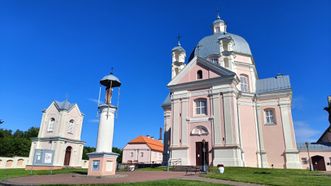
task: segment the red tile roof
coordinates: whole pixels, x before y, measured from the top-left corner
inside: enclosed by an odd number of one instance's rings
[[[159,140],[153,139],[149,137],[143,136],[138,136],[138,137],[130,141],[128,144],[146,144],[150,149],[154,151],[163,152],[163,145]]]

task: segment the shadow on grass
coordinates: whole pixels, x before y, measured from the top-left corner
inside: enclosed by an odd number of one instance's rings
[[[87,175],[87,172],[85,171],[73,171],[72,173],[83,175]]]
[[[253,172],[253,174],[262,174],[266,175],[267,174],[272,174],[269,172],[264,171],[260,172]]]

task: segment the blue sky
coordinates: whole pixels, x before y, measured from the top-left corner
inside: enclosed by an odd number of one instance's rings
[[[122,80],[119,115],[115,125],[114,146],[122,147],[130,140],[139,135],[159,136],[159,128],[163,126],[163,113],[160,106],[168,91],[166,87],[171,75],[171,50],[176,44],[176,37],[179,32],[182,36],[182,45],[189,54],[200,39],[211,33],[210,25],[216,16],[216,10],[220,8],[220,15],[228,24],[228,32],[240,35],[246,39],[250,45],[260,78],[270,77],[279,73],[290,74],[293,91],[293,116],[298,141],[316,140],[328,125],[327,114],[322,108],[327,105],[326,96],[331,94],[330,80],[331,60],[331,1],[324,0],[286,1],[229,1],[151,1],[110,1],[36,0],[6,1],[0,0],[0,118],[5,120],[4,128],[25,130],[32,126],[39,127],[41,118],[41,111],[49,105],[52,100],[64,100],[67,96],[70,101],[78,103],[81,110],[85,115],[83,126],[82,140],[86,141],[88,146],[95,146],[97,131],[96,113],[98,108],[95,102],[98,96],[99,80],[114,67],[114,72]]]

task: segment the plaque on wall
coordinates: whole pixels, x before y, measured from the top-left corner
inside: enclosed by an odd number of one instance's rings
[[[41,149],[35,149],[34,157],[33,161],[33,165],[53,165],[54,151],[55,150]]]

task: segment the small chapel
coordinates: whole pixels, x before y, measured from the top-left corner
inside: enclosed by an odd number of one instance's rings
[[[77,104],[70,103],[68,100],[62,102],[58,101],[53,101],[43,112],[38,137],[32,139],[32,142],[30,151],[28,164],[25,169],[35,170],[60,169],[64,167],[82,167],[82,157],[84,145],[85,142],[81,141],[81,135],[83,119],[84,115],[81,112]]]
[[[273,168],[302,168],[296,143],[292,117],[292,93],[289,75],[279,75],[267,78],[259,78],[254,59],[248,43],[245,39],[240,36],[228,32],[226,22],[219,17],[212,23],[212,34],[202,38],[188,57],[180,42],[172,50],[171,80],[167,85],[169,93],[162,105],[164,112],[164,164],[179,165],[202,166],[208,165],[215,166],[222,164],[226,166],[236,166]]]

